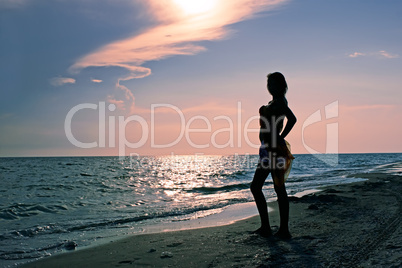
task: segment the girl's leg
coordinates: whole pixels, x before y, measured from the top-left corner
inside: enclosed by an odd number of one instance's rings
[[[274,172],[272,174],[274,182],[274,188],[278,198],[278,203],[280,215],[280,227],[278,231],[275,235],[280,237],[283,238],[287,239],[291,238],[291,237],[288,226],[289,216],[289,202],[287,193],[284,181],[284,174],[283,172],[279,170],[280,171]]]
[[[261,227],[255,232],[263,236],[271,236],[271,229],[269,221],[267,205],[265,197],[262,191],[263,186],[266,179],[269,174],[269,170],[262,168],[259,163],[255,172],[253,180],[251,184],[250,188],[255,200],[260,216],[261,222]]]

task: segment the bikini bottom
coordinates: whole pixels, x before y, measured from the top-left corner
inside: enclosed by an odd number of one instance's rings
[[[286,181],[290,173],[291,168],[294,157],[291,153],[291,147],[289,143],[285,140],[285,144],[279,145],[275,148],[271,148],[266,145],[263,140],[259,150],[259,165],[264,168],[271,170],[284,171],[284,180]]]

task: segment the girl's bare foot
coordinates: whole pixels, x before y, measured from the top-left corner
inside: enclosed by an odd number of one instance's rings
[[[270,228],[266,228],[260,227],[260,228],[250,233],[255,234],[257,234],[263,237],[268,237],[272,236],[272,232]]]
[[[287,230],[284,231],[279,229],[278,232],[275,233],[274,236],[279,238],[282,239],[287,240],[292,238],[292,237],[289,231]]]

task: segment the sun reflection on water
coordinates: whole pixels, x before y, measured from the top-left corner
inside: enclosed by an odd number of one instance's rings
[[[178,203],[182,202],[209,203],[214,203],[218,200],[226,202],[232,198],[231,191],[224,188],[233,184],[243,186],[248,193],[248,185],[244,185],[244,181],[239,181],[239,177],[244,171],[244,167],[234,165],[233,158],[223,156],[187,155],[169,156],[157,157],[153,169],[153,182],[150,186],[157,193],[165,198]],[[244,178],[243,179],[248,180],[251,178]]]
[[[119,211],[133,215],[140,213],[145,213],[157,218],[161,215],[170,215],[177,220],[187,220],[193,217],[201,217],[216,213],[228,205],[237,203],[248,202],[253,199],[249,190],[249,186],[258,158],[253,156],[180,155],[169,155],[167,156],[141,156],[126,158],[120,161],[120,172],[116,172],[116,177],[104,181],[108,190],[102,194],[114,197],[110,206]]]

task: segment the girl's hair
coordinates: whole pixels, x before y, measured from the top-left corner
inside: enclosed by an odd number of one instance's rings
[[[288,88],[287,85],[285,78],[280,72],[275,72],[267,75],[268,80],[267,82],[267,86],[268,90],[272,96],[277,97],[281,97],[285,96],[286,93]]]

